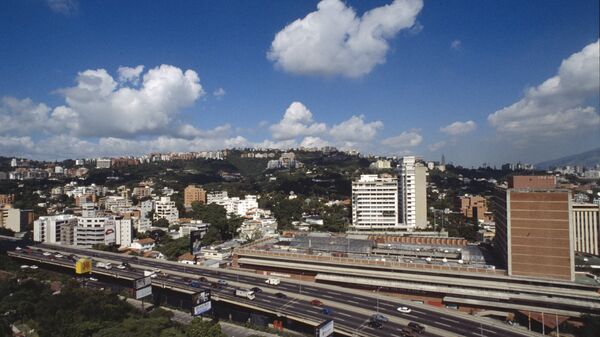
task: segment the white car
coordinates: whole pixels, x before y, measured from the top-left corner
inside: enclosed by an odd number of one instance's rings
[[[20,268],[23,269],[27,269],[30,267],[27,265],[21,265]]]
[[[22,250],[22,248],[18,246],[14,249],[18,251]]]
[[[38,267],[37,265],[31,265],[30,268],[31,269],[35,270],[39,268]]]
[[[43,256],[48,256],[53,255],[49,252],[45,252],[44,251]]]
[[[98,279],[93,277],[89,277],[90,282],[91,281],[93,281],[97,282],[98,280]]]
[[[409,307],[401,306],[403,307],[398,307],[397,310],[398,311],[402,313],[410,313],[412,311]]]
[[[62,254],[58,253],[55,255],[55,257],[60,258],[64,257],[63,256]]]
[[[117,269],[122,269],[120,270],[125,269],[127,268],[125,266],[121,264],[121,265],[116,266]]]

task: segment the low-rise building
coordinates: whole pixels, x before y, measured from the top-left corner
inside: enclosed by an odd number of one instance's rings
[[[69,226],[74,227],[77,223],[77,217],[70,214],[62,214],[64,215],[43,216],[39,217],[34,223],[34,232],[33,230],[34,241],[46,243],[62,243],[61,238],[61,228],[64,226]]]
[[[154,220],[158,220],[162,218],[166,219],[170,224],[176,223],[179,218],[179,212],[175,204],[175,201],[171,201],[171,197],[161,197],[159,201],[155,201],[154,206],[155,213],[154,214]]]

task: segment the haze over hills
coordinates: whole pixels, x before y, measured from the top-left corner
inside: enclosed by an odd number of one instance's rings
[[[573,155],[563,157],[538,163],[534,166],[539,169],[548,169],[552,167],[573,166],[578,166],[591,167],[595,165],[600,163],[600,147],[595,149],[581,153]]]

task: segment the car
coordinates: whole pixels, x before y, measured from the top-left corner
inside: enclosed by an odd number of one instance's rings
[[[285,293],[278,292],[280,293],[276,293],[275,296],[278,298],[284,299],[287,298],[287,295],[283,294]]]
[[[211,287],[217,289],[221,289],[223,287],[220,283],[216,282],[212,282],[211,285]]]
[[[89,277],[89,281],[92,281],[97,282],[98,280],[98,279],[93,277]]]
[[[14,249],[18,251],[22,250],[22,248],[18,246]]]
[[[200,282],[196,280],[191,280],[193,281],[190,281],[189,285],[190,287],[199,288],[201,287]]]
[[[413,310],[411,308],[404,306],[400,306],[402,307],[398,307],[397,310],[398,311],[402,313],[409,313]]]
[[[370,321],[369,320],[368,326],[375,329],[381,329],[383,328],[383,324],[380,321],[374,320]]]
[[[425,328],[424,326],[419,324],[415,322],[409,322],[408,326],[411,330],[420,334],[421,333],[425,330]]]
[[[35,270],[39,268],[38,267],[37,265],[32,265],[28,268]]]
[[[61,258],[64,256],[62,254],[58,253],[54,255],[56,256],[54,257]]]
[[[255,294],[257,294],[262,292],[262,289],[258,287],[252,287],[254,288],[250,288],[250,290],[254,291]]]
[[[323,302],[319,301],[321,300],[314,299],[310,301],[310,304],[314,306],[323,306]]]
[[[207,278],[202,276],[202,277],[199,278],[199,281],[204,282],[209,282]]]
[[[218,280],[217,283],[223,286],[226,286],[228,284],[227,281],[223,280]]]
[[[28,269],[29,267],[29,265],[21,265],[20,268],[23,269]]]
[[[400,336],[403,337],[414,337],[413,331],[407,328],[403,328],[400,332]]]
[[[321,309],[321,313],[325,314],[326,315],[331,315],[333,314],[333,310],[329,308],[325,307]]]
[[[371,316],[371,320],[374,321],[384,322],[388,322],[390,320],[385,316],[381,314],[377,313]]]
[[[189,283],[191,281],[190,278],[184,277],[182,279],[185,283]]]
[[[49,252],[43,252],[43,256],[50,256],[53,255]]]
[[[119,265],[115,267],[118,269],[122,269],[120,270],[126,269],[126,266],[122,264]]]

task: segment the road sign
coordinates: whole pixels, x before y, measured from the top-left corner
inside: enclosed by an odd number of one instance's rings
[[[331,319],[322,323],[318,326],[316,327],[315,332],[315,336],[318,337],[327,337],[333,335],[334,331],[334,321]]]
[[[75,267],[75,269],[77,274],[81,274],[90,273],[92,270],[92,262],[90,259],[86,258],[81,258],[76,262]]]
[[[151,295],[152,293],[152,286],[147,286],[147,287],[136,289],[136,299],[140,299]]]

